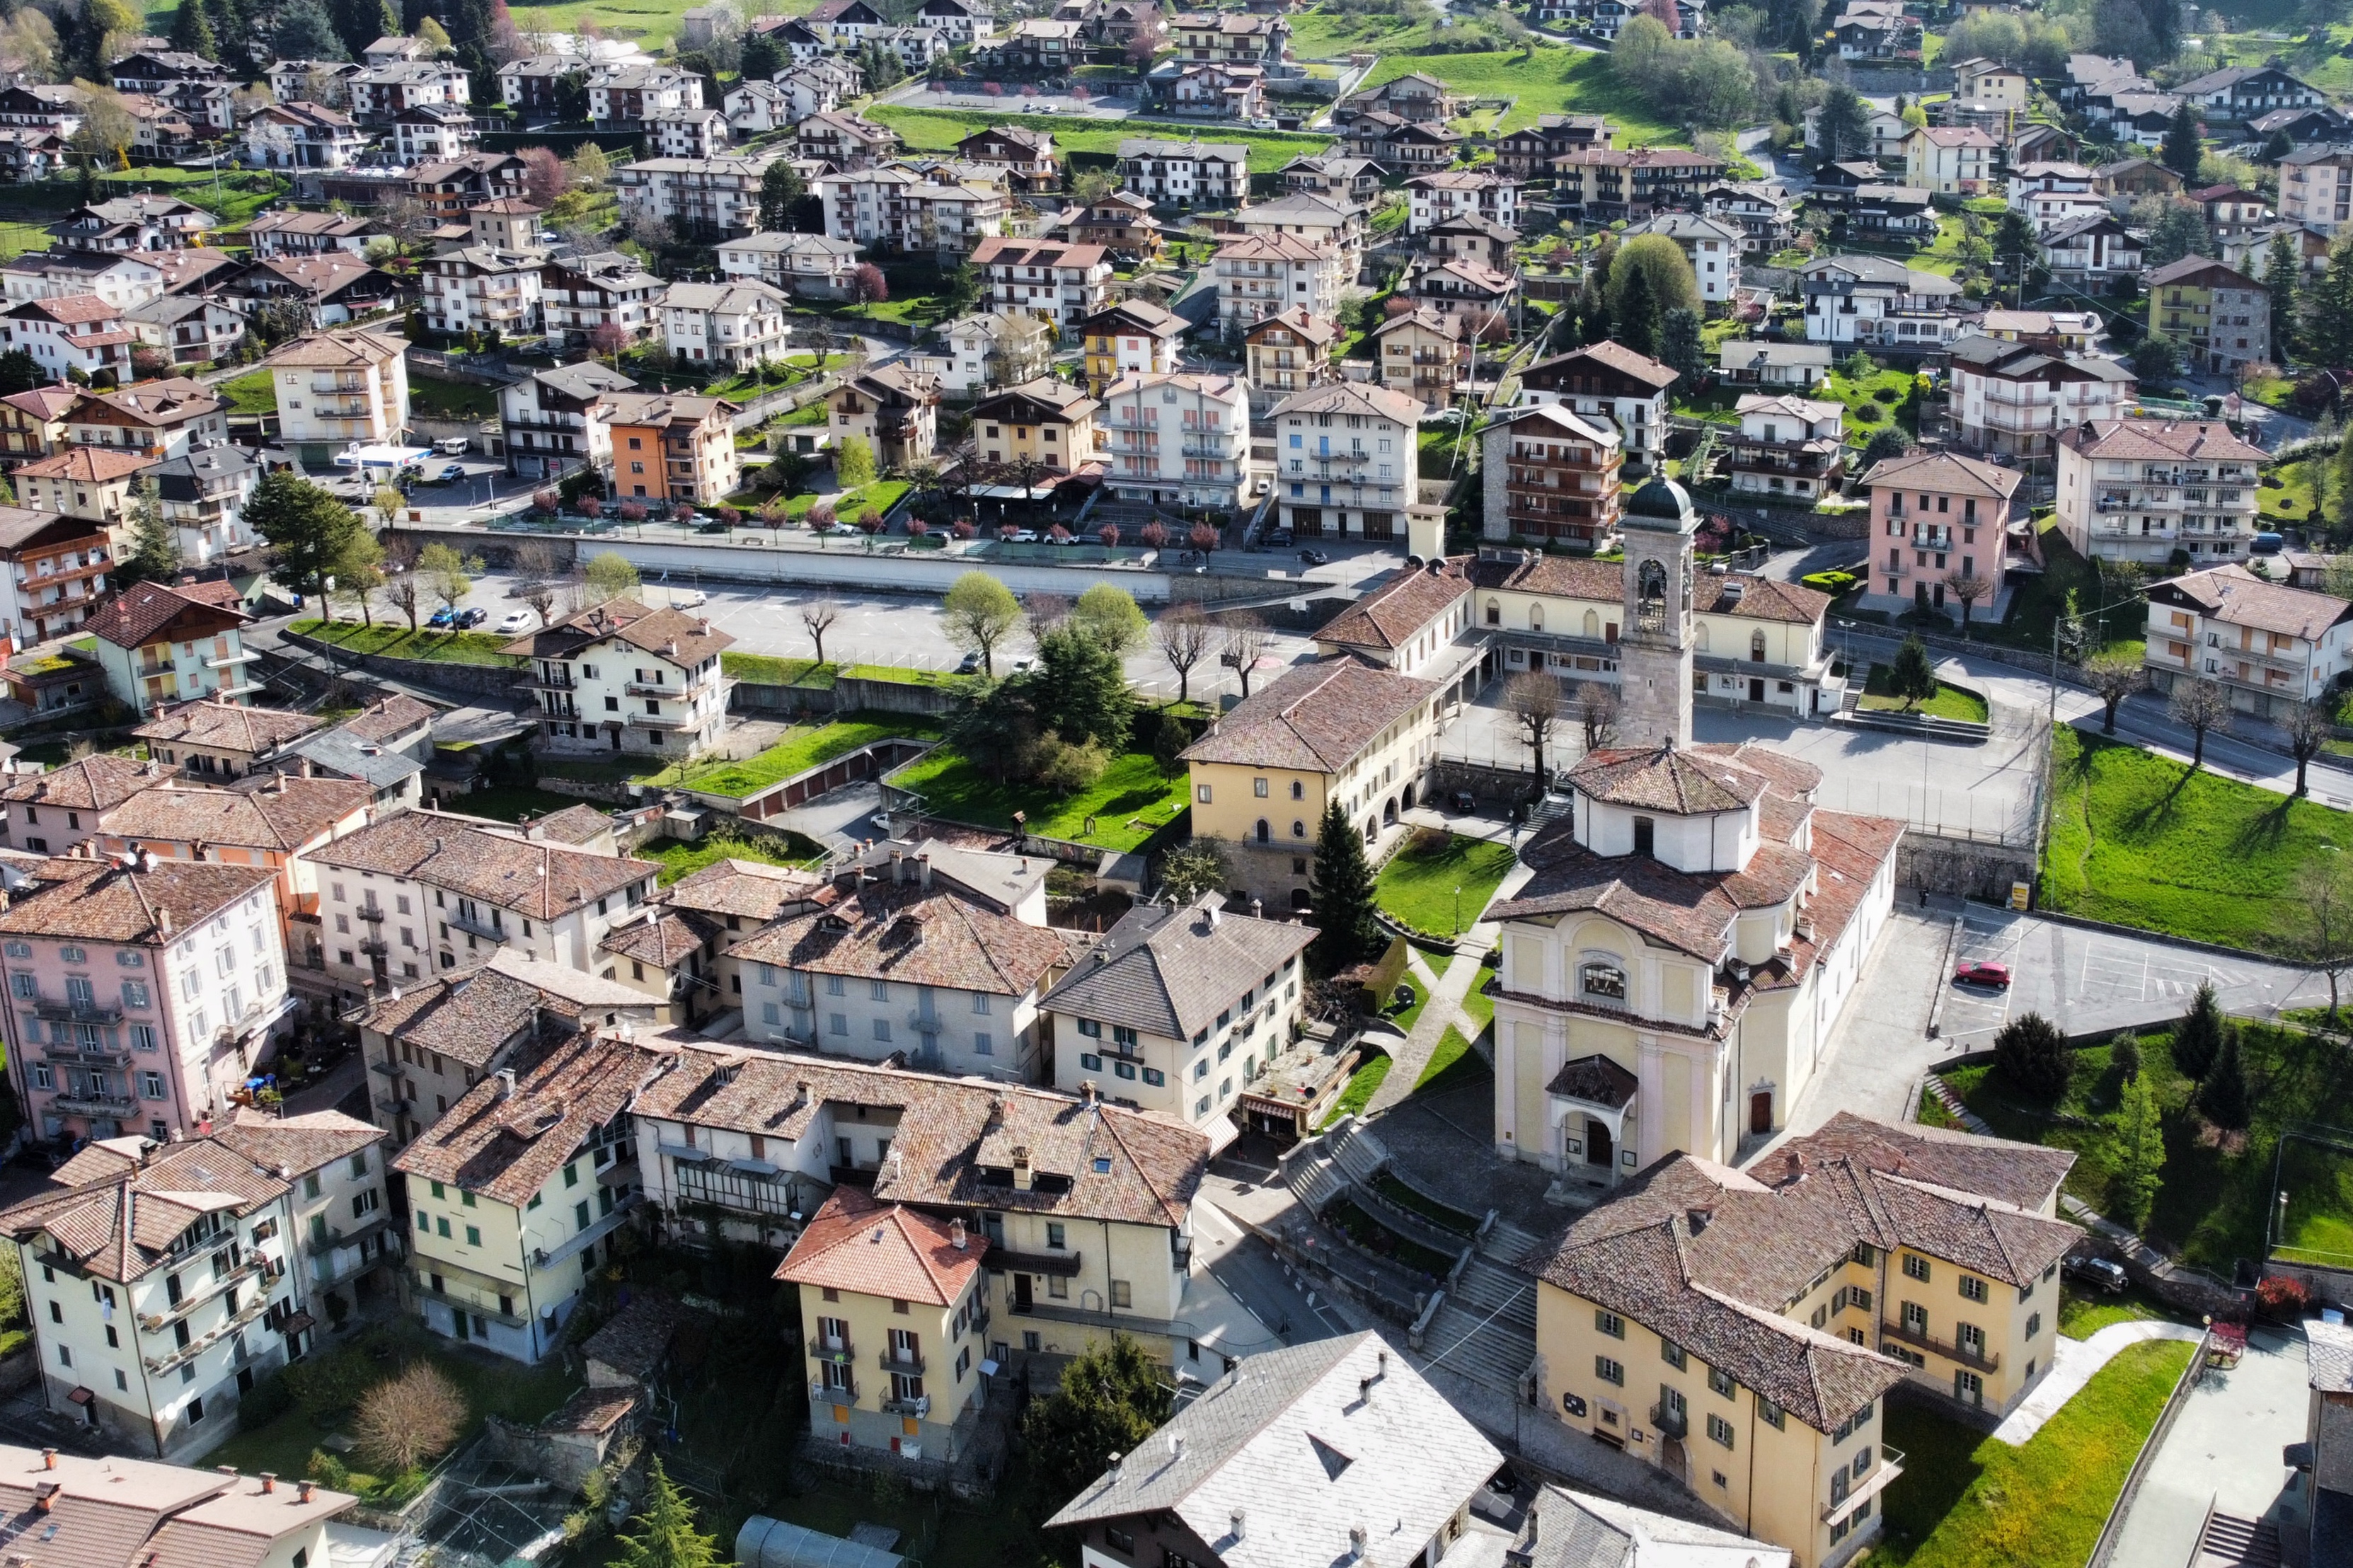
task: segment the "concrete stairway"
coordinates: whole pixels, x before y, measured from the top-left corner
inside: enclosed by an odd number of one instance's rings
[[[1296,1202],[1309,1213],[1320,1215],[1324,1208],[1347,1190],[1347,1180],[1328,1158],[1313,1157],[1295,1163],[1289,1170],[1288,1185]]]
[[[1465,1265],[1454,1287],[1449,1289],[1422,1342],[1428,1359],[1488,1388],[1515,1398],[1519,1382],[1535,1357],[1535,1286],[1531,1278],[1475,1255]]]
[[[2191,1568],[2279,1568],[2282,1559],[2280,1540],[2275,1525],[2266,1521],[2255,1521],[2215,1511],[2208,1516]]]
[[[1509,1268],[1520,1269],[1531,1267],[1536,1251],[1543,1244],[1543,1238],[1534,1233],[1499,1218],[1478,1242],[1478,1249],[1482,1256]]]

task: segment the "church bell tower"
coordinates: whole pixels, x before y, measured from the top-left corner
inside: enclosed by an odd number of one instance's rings
[[[1646,482],[1627,502],[1620,522],[1624,541],[1623,615],[1618,655],[1621,703],[1617,742],[1628,747],[1687,746],[1692,742],[1694,538],[1698,522],[1683,487],[1661,476]]]

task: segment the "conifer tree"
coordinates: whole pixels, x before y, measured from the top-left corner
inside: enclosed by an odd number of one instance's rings
[[[1335,801],[1328,803],[1320,826],[1310,883],[1314,922],[1318,933],[1309,952],[1311,966],[1317,974],[1328,976],[1372,958],[1379,946],[1379,930],[1374,917],[1375,880],[1360,836]]]
[[[649,1491],[639,1510],[621,1533],[619,1552],[609,1568],[719,1568],[726,1560],[714,1538],[697,1530],[695,1511],[657,1458],[650,1465]]]

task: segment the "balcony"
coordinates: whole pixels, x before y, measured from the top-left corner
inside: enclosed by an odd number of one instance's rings
[[[575,689],[577,683],[567,674],[559,673],[552,675],[533,674],[527,675],[517,683],[519,689],[554,691],[570,691]]]
[[[904,1399],[891,1399],[881,1402],[884,1413],[921,1418],[928,1416],[932,1405],[928,1395]]]
[[[907,1352],[895,1348],[888,1348],[880,1352],[877,1360],[882,1372],[919,1377],[923,1374],[925,1368],[924,1359],[920,1352]]]
[[[388,955],[388,944],[380,935],[360,939],[356,945],[359,952],[373,957],[384,957]]]
[[[1916,1331],[1897,1321],[1882,1320],[1882,1331],[1887,1338],[1985,1373],[1998,1373],[2000,1364],[1999,1354],[1968,1351],[1953,1342],[1938,1340],[1927,1333]]]
[[[813,1344],[810,1352],[813,1360],[846,1367],[853,1364],[855,1358],[854,1345],[849,1338],[841,1337]]]
[[[41,1047],[43,1058],[52,1061],[110,1067],[119,1069],[130,1067],[132,1057],[128,1048],[111,1048],[100,1046],[79,1046],[71,1042],[49,1042]]]
[[[170,1324],[184,1318],[243,1280],[266,1271],[268,1260],[257,1251],[244,1254],[226,1273],[214,1275],[185,1292],[178,1302],[169,1305],[163,1312],[140,1314],[138,1321],[140,1328],[146,1332],[160,1332]]]
[[[1853,1488],[1842,1498],[1835,1498],[1820,1510],[1821,1521],[1827,1523],[1884,1489],[1904,1473],[1905,1456],[1903,1452],[1883,1446],[1879,1451],[1879,1464],[1868,1473],[1861,1483]]]
[[[695,721],[691,715],[681,714],[678,715],[633,712],[625,716],[630,727],[673,731],[692,727]]]
[[[35,999],[34,1011],[42,1019],[100,1025],[115,1025],[122,1021],[122,1009],[118,1005],[61,1001],[43,997]]]
[[[504,942],[507,934],[495,911],[488,916],[466,913],[459,910],[451,910],[446,913],[445,918],[450,926],[495,942]]]
[[[61,1093],[51,1101],[49,1109],[57,1114],[107,1118],[121,1120],[138,1114],[140,1101],[129,1096],[90,1095]]]
[[[915,1012],[908,1014],[905,1021],[908,1027],[920,1035],[930,1036],[938,1034],[943,1028],[943,1022],[938,1016]]]
[[[1681,1439],[1688,1436],[1688,1419],[1686,1408],[1679,1406],[1670,1406],[1662,1404],[1653,1405],[1650,1411],[1651,1425],[1665,1437]]]
[[[856,1379],[845,1370],[835,1374],[839,1381],[824,1384],[813,1391],[816,1398],[821,1402],[848,1405],[854,1404],[859,1396],[859,1386]]]
[[[254,1301],[215,1329],[164,1355],[142,1357],[151,1374],[163,1374],[200,1354],[238,1330],[259,1320],[267,1310],[267,1294],[261,1292]]]

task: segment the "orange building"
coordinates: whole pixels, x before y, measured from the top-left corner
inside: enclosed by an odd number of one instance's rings
[[[617,392],[607,395],[613,456],[612,493],[620,501],[688,501],[714,505],[739,488],[739,472],[732,420],[739,407],[724,399],[688,395]]]

